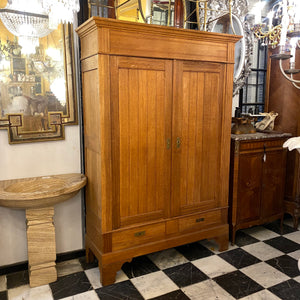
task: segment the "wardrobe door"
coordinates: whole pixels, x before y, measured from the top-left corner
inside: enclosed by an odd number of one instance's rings
[[[172,158],[172,211],[173,215],[181,215],[221,207],[220,195],[222,188],[222,177],[224,173],[222,162],[222,152],[229,147],[229,136],[227,145],[222,142],[223,118],[224,106],[223,101],[224,95],[223,91],[225,87],[225,68],[223,64],[216,63],[185,61],[176,61],[174,64],[174,84],[173,123],[173,148],[174,150]]]
[[[155,220],[160,220],[169,216],[170,196],[171,143],[171,119],[172,87],[172,62],[167,60],[114,56],[110,58],[111,70],[110,82],[111,90],[112,136],[112,162],[113,196],[112,214],[113,229],[125,227],[129,225],[149,222]]]

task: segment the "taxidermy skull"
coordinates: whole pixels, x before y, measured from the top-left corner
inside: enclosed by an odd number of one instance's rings
[[[269,113],[261,113],[259,114],[266,117],[261,121],[256,123],[255,126],[257,129],[262,130],[273,130],[274,126],[274,123],[275,119],[278,115],[279,114],[272,111]]]

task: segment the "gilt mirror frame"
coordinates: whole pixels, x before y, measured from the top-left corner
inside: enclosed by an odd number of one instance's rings
[[[251,31],[251,25],[246,17],[248,13],[248,0],[234,0],[232,1],[216,0],[209,1],[209,6],[212,10],[210,12],[208,24],[208,31],[216,32],[216,25],[218,21],[223,17],[230,14],[223,11],[230,11],[231,9],[232,18],[236,20],[238,25],[243,32],[241,34],[243,37],[241,41],[237,43],[236,47],[236,51],[240,51],[240,53],[236,53],[236,57],[241,57],[239,61],[239,65],[234,68],[238,70],[234,76],[233,91],[233,96],[237,95],[240,89],[244,86],[246,79],[249,75],[251,71],[251,67],[250,58],[252,54],[253,50],[253,35]],[[231,1],[231,8],[228,6]]]
[[[47,55],[41,55],[44,59],[38,59],[39,55],[36,47],[36,53],[30,56],[30,65],[28,61],[29,56],[18,53],[12,45],[18,45],[17,38],[11,34],[7,38],[7,42],[1,39],[0,48],[2,56],[2,62],[4,58],[3,52],[5,45],[10,44],[10,49],[6,49],[7,59],[10,59],[10,70],[4,70],[0,67],[0,129],[7,130],[9,144],[25,143],[46,141],[61,140],[65,138],[64,126],[69,125],[78,125],[77,101],[76,78],[75,66],[73,26],[69,24],[66,25],[61,25],[56,30],[61,38],[55,41],[61,53],[61,62],[57,63],[60,71],[56,73],[58,77],[63,73],[64,83],[61,79],[58,83],[58,90],[63,92],[65,96],[61,95],[61,99],[50,90],[50,72],[54,70],[56,66]],[[18,107],[19,101],[13,101],[17,95],[24,96],[23,104]],[[41,88],[43,82],[43,76],[48,76],[47,90]],[[27,106],[25,112],[24,105],[24,101]],[[0,65],[1,67],[1,56],[0,58]]]

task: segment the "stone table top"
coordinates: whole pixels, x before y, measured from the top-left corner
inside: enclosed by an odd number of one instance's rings
[[[249,140],[263,139],[280,138],[288,138],[292,136],[292,134],[290,133],[284,133],[273,131],[267,131],[263,132],[259,132],[246,134],[231,134],[231,139],[236,140],[234,141]]]

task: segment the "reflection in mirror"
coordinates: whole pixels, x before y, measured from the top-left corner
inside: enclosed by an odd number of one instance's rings
[[[153,24],[169,26],[174,26],[174,6],[175,0],[174,1],[170,0],[168,1],[152,0],[151,3],[151,8],[150,23]]]
[[[145,17],[144,12],[146,8],[146,1],[140,0],[87,0],[88,4],[88,17],[96,16],[124,20],[138,22],[147,22]]]
[[[232,22],[229,14],[226,14],[221,17],[216,21],[212,27],[212,32],[224,33],[242,35],[244,35],[243,28],[241,21],[234,15],[232,15]],[[234,76],[235,81],[240,76],[244,66],[245,58],[245,42],[244,38],[243,38],[236,43],[235,48],[235,55]]]
[[[71,25],[65,26],[59,25],[58,29],[53,31],[48,35],[39,39],[39,46],[31,49],[25,49],[20,46],[18,42],[18,38],[10,33],[5,27],[1,21],[0,23],[0,128],[8,129],[10,143],[14,143],[61,139],[64,139],[64,124],[77,124],[76,105],[76,94],[74,88],[74,64],[72,60],[73,54],[73,47]]]
[[[115,12],[114,2],[110,0],[88,0],[89,16],[90,17],[94,16],[98,16],[108,18],[115,18]]]
[[[236,34],[244,36],[236,45],[234,75],[233,95],[238,94],[239,90],[244,86],[245,82],[251,71],[250,66],[250,58],[253,48],[253,35],[250,30],[251,26],[246,18],[248,11],[248,0],[235,0],[231,1],[219,0],[210,0],[209,5],[210,11],[208,19],[213,21],[208,24],[208,31],[227,33],[231,34],[233,33],[232,26]],[[232,27],[230,25],[230,15],[222,13],[222,11],[215,11],[212,9],[218,7],[223,10],[229,10],[228,3],[231,2]]]

